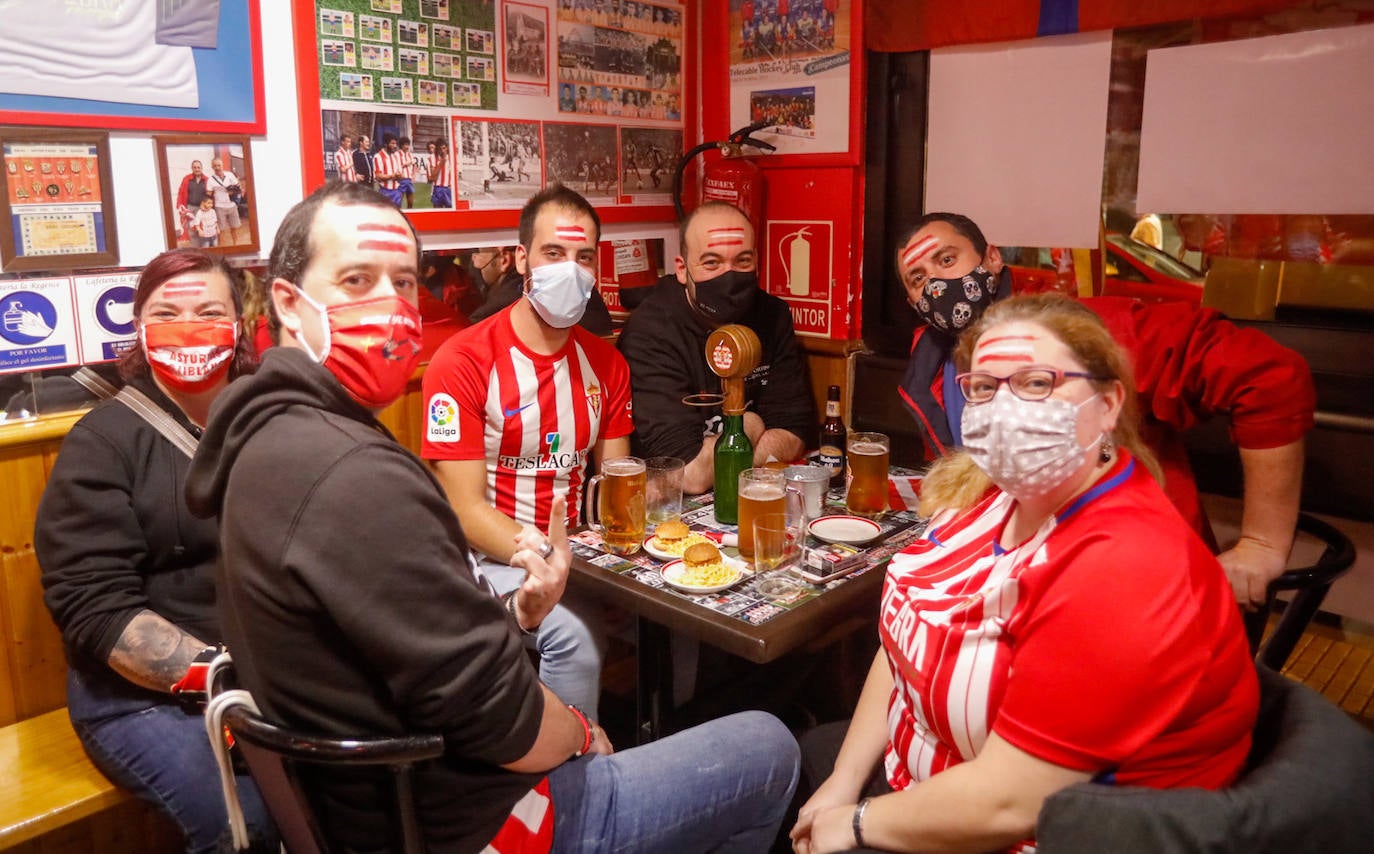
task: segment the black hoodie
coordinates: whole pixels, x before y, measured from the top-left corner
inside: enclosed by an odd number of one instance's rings
[[[267,717],[303,730],[341,736],[436,732],[445,735],[447,757],[420,769],[416,784],[429,849],[478,852],[496,833],[512,806],[538,779],[497,768],[526,754],[536,739],[544,702],[536,675],[499,602],[471,573],[465,538],[438,482],[421,461],[397,443],[369,412],[351,399],[333,375],[296,348],[269,349],[257,374],[235,382],[218,398],[189,475],[186,498],[195,514],[220,518],[221,559],[218,572],[220,618],[243,686],[250,690]],[[328,834],[352,850],[384,850],[388,807],[377,777],[359,778],[334,771],[307,781]]]

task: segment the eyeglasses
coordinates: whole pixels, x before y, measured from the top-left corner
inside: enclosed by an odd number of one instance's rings
[[[1006,377],[1000,377],[984,372],[968,372],[957,375],[955,379],[965,400],[972,404],[982,404],[992,400],[1002,383],[1006,383],[1014,395],[1022,400],[1034,402],[1048,399],[1065,378],[1079,378],[1097,380],[1109,379],[1084,372],[1068,371],[1044,367],[1028,367],[1016,371]]]

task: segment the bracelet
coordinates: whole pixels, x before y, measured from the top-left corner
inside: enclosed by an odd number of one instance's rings
[[[852,828],[855,841],[855,847],[860,848],[867,847],[864,839],[862,827],[863,817],[871,799],[866,797],[859,802],[856,807],[853,815],[852,824]]]
[[[574,753],[572,758],[578,758],[588,753],[591,748],[594,738],[594,733],[593,728],[588,718],[580,709],[573,705],[568,705],[568,707],[579,720],[584,730],[584,740],[580,749]]]
[[[515,596],[519,588],[508,592],[501,597],[504,608],[511,617],[520,633],[527,636],[535,635],[537,632],[537,628],[530,630],[523,627],[520,622],[516,610]]]

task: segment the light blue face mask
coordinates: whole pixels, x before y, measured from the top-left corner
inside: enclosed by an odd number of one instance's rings
[[[539,316],[552,327],[561,329],[570,327],[578,323],[584,315],[589,298],[595,284],[595,277],[591,271],[574,261],[566,261],[530,268],[530,287],[525,295]]]

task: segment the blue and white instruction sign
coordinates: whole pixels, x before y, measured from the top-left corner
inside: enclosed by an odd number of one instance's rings
[[[136,343],[136,330],[133,313],[134,295],[139,273],[128,273],[92,276],[78,276],[74,278],[80,342],[81,361],[86,364],[111,361],[120,358],[124,351]]]
[[[77,345],[77,328],[73,302],[72,279],[63,277],[0,282],[0,373],[13,372],[78,365],[81,360]]]

